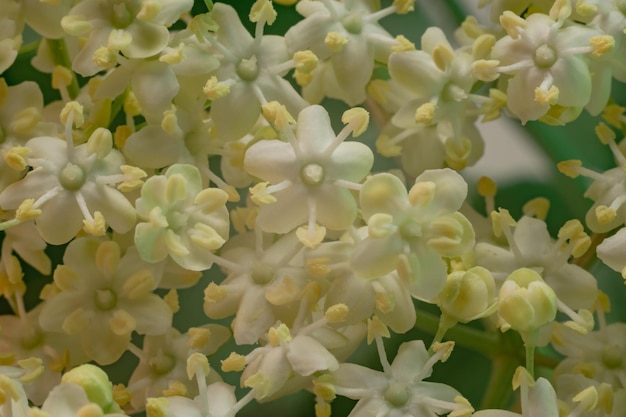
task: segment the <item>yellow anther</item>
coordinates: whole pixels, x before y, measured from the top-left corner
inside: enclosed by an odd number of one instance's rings
[[[393,292],[376,292],[375,297],[375,308],[379,311],[384,314],[389,314],[395,309],[396,303],[395,297]]]
[[[444,44],[438,44],[433,48],[432,53],[433,60],[435,64],[441,71],[445,71],[451,64],[455,57],[454,51],[448,46]]]
[[[428,126],[432,124],[435,116],[435,112],[437,108],[436,104],[428,102],[430,103],[425,103],[418,107],[417,111],[416,109],[415,119],[417,123],[422,123]]]
[[[545,220],[550,207],[550,201],[546,198],[542,197],[538,197],[528,201],[522,208],[522,212],[527,216],[533,216],[541,220]]]
[[[275,3],[276,3],[283,6],[291,6],[296,4],[299,0],[273,0],[274,2]]]
[[[64,265],[58,265],[55,269],[53,275],[54,284],[62,291],[70,291],[75,290],[77,284],[81,279],[80,275],[70,268]]]
[[[481,111],[484,115],[482,121],[485,122],[498,119],[501,113],[501,109],[506,106],[507,102],[507,98],[506,94],[500,90],[493,88],[489,89],[489,96],[490,100],[481,106]]]
[[[108,47],[102,46],[95,50],[93,54],[92,59],[100,68],[105,69],[109,69],[115,67],[117,64],[118,51],[114,49]]]
[[[508,210],[501,208],[497,211],[492,211],[490,215],[492,222],[492,226],[493,232],[496,237],[500,237],[502,233],[504,227],[512,227],[516,225],[515,221],[510,214]]]
[[[557,163],[557,167],[560,172],[569,177],[574,178],[578,177],[580,174],[578,168],[582,167],[582,161],[578,160],[568,160]]]
[[[328,264],[330,258],[324,257],[320,257],[316,258],[311,258],[306,260],[306,269],[309,274],[313,277],[317,279],[321,279],[326,278],[331,271],[331,269]]]
[[[341,303],[330,306],[325,313],[325,317],[328,323],[338,323],[343,322],[346,318],[349,311],[348,305]]]
[[[387,213],[374,213],[368,220],[368,235],[373,238],[383,238],[393,234],[397,227],[393,224],[393,216]]]
[[[129,126],[125,125],[121,125],[116,128],[114,135],[114,142],[117,148],[123,148],[129,136],[133,134],[134,132]]]
[[[268,25],[272,25],[276,19],[277,15],[270,0],[257,0],[253,5],[250,12],[249,17],[250,21],[255,23],[261,21],[261,20],[265,21]]]
[[[183,239],[172,230],[168,229],[166,233],[164,238],[164,242],[168,250],[171,254],[175,256],[184,257],[188,256],[190,252],[183,241]]]
[[[112,134],[109,130],[105,128],[99,127],[94,130],[87,141],[87,152],[90,154],[95,154],[98,159],[102,159],[108,155],[112,149],[113,143],[113,138]]]
[[[561,21],[568,18],[572,12],[572,7],[571,0],[555,0],[549,12],[550,18],[555,21]]]
[[[162,2],[158,0],[141,0],[141,8],[137,14],[136,18],[143,21],[150,21],[156,18],[158,14],[162,8]]]
[[[559,89],[553,85],[548,90],[538,87],[535,90],[535,101],[544,106],[553,105],[557,103],[559,96]]]
[[[60,113],[60,119],[62,124],[67,124],[70,114],[74,115],[73,116],[73,126],[80,127],[84,122],[83,110],[83,106],[79,103],[75,101],[71,101],[66,104]]]
[[[572,255],[574,258],[578,258],[587,252],[591,246],[591,238],[585,234],[584,236],[577,238],[573,243],[572,251]]]
[[[178,294],[176,290],[177,289],[170,289],[170,290],[164,297],[163,295],[163,299],[166,303],[172,312],[175,313],[179,311],[180,310],[180,306]]]
[[[572,401],[578,403],[582,403],[583,407],[586,411],[590,411],[596,408],[598,400],[598,392],[594,386],[589,386],[575,396],[573,397]]]
[[[477,38],[472,45],[472,54],[475,59],[486,59],[490,54],[492,49],[496,42],[495,36],[491,34],[482,34]]]
[[[559,239],[577,239],[586,236],[582,223],[577,219],[572,219],[568,221],[559,229],[558,236]]]
[[[470,402],[466,398],[459,395],[454,398],[454,402],[461,407],[451,412],[447,417],[470,417],[475,411]]]
[[[30,131],[36,127],[41,120],[41,113],[37,107],[30,106],[23,109],[15,115],[9,125],[10,129],[17,133],[26,133]]]
[[[220,189],[216,188],[205,188],[198,193],[194,198],[194,205],[198,206],[201,209],[202,213],[209,214],[217,210],[221,209],[225,205],[228,200],[228,194],[224,191]]]
[[[390,333],[388,328],[375,314],[372,318],[367,320],[367,343],[371,344],[373,340],[378,337],[390,338]]]
[[[598,395],[598,401],[597,408],[602,409],[605,413],[610,414],[613,409],[613,389],[611,385],[607,383],[602,383],[597,387]]]
[[[268,182],[262,182],[249,189],[250,193],[250,197],[253,202],[258,205],[262,205],[269,204],[273,203],[277,201],[275,197],[270,194],[266,189],[269,184]]]
[[[26,168],[27,164],[26,158],[30,153],[30,148],[19,146],[15,146],[4,152],[3,153],[3,158],[6,164],[12,169],[18,171],[22,171]]]
[[[113,333],[119,336],[123,336],[127,335],[131,333],[135,330],[136,326],[136,320],[131,314],[126,311],[122,309],[118,309],[113,312],[112,316],[109,321],[110,328]]]
[[[83,221],[83,230],[87,233],[93,236],[99,237],[100,236],[104,236],[107,228],[105,220],[101,212],[98,211],[94,212],[93,220],[89,220],[85,219]]]
[[[130,391],[129,392],[124,384],[116,384],[112,386],[113,392],[113,399],[121,408],[130,402],[132,397]]]
[[[302,51],[298,51],[294,53],[293,58],[295,65],[295,69],[302,74],[309,74],[317,67],[319,62],[318,58],[312,51],[308,50],[304,50]]]
[[[128,31],[124,29],[113,29],[109,34],[107,45],[110,48],[116,50],[122,50],[130,46],[133,40],[132,34]]]
[[[217,303],[225,299],[227,295],[227,291],[225,287],[217,285],[213,282],[210,282],[204,291],[204,303]]]
[[[409,191],[408,196],[409,202],[414,206],[425,206],[431,203],[434,197],[436,190],[436,183],[429,181],[421,181],[414,184]]]
[[[188,379],[192,379],[196,376],[205,377],[209,374],[210,370],[208,359],[204,354],[198,352],[194,352],[188,357],[187,362],[186,371]]]
[[[178,396],[182,396],[184,397],[188,396],[188,390],[184,383],[178,380],[169,380],[168,383],[168,388],[162,390],[162,394],[166,397]]]
[[[275,347],[279,346],[283,342],[290,342],[292,339],[289,328],[282,322],[278,327],[273,327],[269,329],[268,334],[268,340],[271,346]]]
[[[500,74],[497,70],[500,63],[498,60],[478,59],[471,64],[472,75],[476,78],[482,81],[488,82],[496,80],[500,75]]]
[[[597,6],[580,0],[578,0],[576,5],[575,8],[577,14],[583,17],[590,17],[596,14],[598,10]]]
[[[512,39],[517,39],[522,31],[527,28],[527,24],[526,20],[511,11],[508,10],[503,12],[499,19],[501,25]]]
[[[221,370],[225,372],[237,372],[241,371],[245,368],[246,364],[246,360],[245,356],[238,354],[232,351],[229,356],[224,360],[221,361]]]
[[[77,308],[71,313],[66,316],[62,324],[61,328],[66,334],[71,335],[78,334],[90,324],[90,315],[81,308]]]
[[[578,363],[574,365],[573,369],[574,373],[579,373],[584,376],[591,379],[594,379],[597,374],[597,370],[595,365],[593,363],[587,362],[578,362]]]
[[[601,225],[609,223],[614,220],[617,214],[616,210],[612,208],[602,205],[598,205],[595,210],[595,215],[598,222]]]
[[[400,156],[402,152],[402,147],[396,144],[392,144],[390,136],[382,135],[377,138],[375,143],[376,149],[378,153],[385,157],[393,157]]]
[[[615,44],[615,39],[610,35],[598,35],[590,38],[589,42],[592,48],[592,54],[595,56],[600,56],[610,51],[614,48]]]
[[[296,235],[299,241],[305,246],[312,249],[316,248],[324,239],[326,235],[326,227],[322,226],[316,224],[313,231],[310,231],[308,225],[300,227],[296,230]]]
[[[530,387],[534,387],[535,383],[534,378],[530,374],[524,367],[518,366],[515,371],[512,381],[513,390],[517,390],[520,386],[524,384]]]
[[[623,119],[626,108],[615,104],[608,104],[604,109],[602,116],[602,118],[615,128],[621,129]]]
[[[147,177],[147,173],[141,169],[133,166],[127,165],[121,165],[120,168],[122,172],[127,178],[116,186],[117,189],[123,192],[128,192],[140,188],[143,184],[143,178]]]
[[[72,83],[73,78],[73,74],[71,70],[65,67],[57,65],[53,69],[51,83],[53,88],[59,90],[66,87]]]
[[[614,141],[616,137],[615,133],[609,126],[602,122],[600,122],[595,128],[595,132],[598,137],[603,144],[607,144]]]
[[[313,79],[313,75],[311,73],[307,73],[297,70],[295,70],[293,76],[296,82],[299,86],[304,87],[308,86]]]
[[[129,299],[137,299],[152,292],[157,287],[157,283],[152,273],[147,269],[143,268],[135,272],[128,277],[122,286],[121,291],[124,296]]]
[[[481,176],[477,182],[477,188],[478,194],[484,198],[492,198],[496,196],[497,190],[497,186],[494,180],[485,176]]]
[[[203,88],[203,92],[209,99],[213,101],[225,96],[230,93],[230,89],[228,85],[224,83],[219,82],[215,76],[211,76],[207,81]]]
[[[348,124],[353,127],[352,136],[357,137],[364,133],[368,126],[369,122],[369,113],[363,108],[359,107],[355,107],[345,111],[342,115],[341,121],[345,124]]]
[[[16,211],[16,219],[20,221],[26,221],[35,218],[41,214],[41,210],[37,208],[33,208],[34,203],[34,199],[25,199],[20,205]]]
[[[76,14],[74,15],[70,15],[64,16],[61,20],[61,26],[65,32],[72,36],[79,37],[83,36],[90,32],[93,28],[93,24],[89,21],[85,19],[85,17],[81,15]]]
[[[461,24],[461,29],[467,36],[471,38],[476,39],[484,33],[484,31],[478,23],[477,19],[473,16],[467,16]]]
[[[325,401],[329,402],[335,399],[336,395],[336,391],[333,382],[333,378],[329,375],[323,375],[313,380],[313,393],[318,397]]]
[[[349,41],[349,38],[338,32],[329,32],[326,36],[324,41],[328,48],[333,52],[340,52]]]
[[[190,232],[190,238],[191,242],[200,247],[209,251],[214,251],[218,249],[223,246],[226,241],[225,240],[215,229],[208,225],[201,223],[196,223],[193,228]]]
[[[436,343],[433,344],[432,349],[434,353],[441,353],[440,363],[446,362],[450,356],[453,350],[455,345],[455,341],[446,341],[448,342]]]
[[[161,127],[164,131],[170,135],[174,135],[182,131],[178,125],[177,112],[176,106],[172,106],[172,108],[163,112],[163,118],[161,122]]]
[[[271,380],[270,376],[263,374],[260,370],[246,379],[243,383],[244,387],[253,388],[255,391],[258,399],[262,399],[270,395]]]
[[[210,330],[206,328],[197,327],[193,327],[188,330],[189,338],[188,344],[189,348],[196,350],[200,350],[205,348],[209,343],[211,339],[212,334]]]
[[[402,52],[415,51],[416,49],[415,44],[402,35],[399,35],[395,37],[395,39],[396,43],[392,45],[391,50],[393,52]]]
[[[176,48],[166,48],[163,54],[159,57],[159,61],[171,65],[179,64],[183,60],[185,56],[183,51],[185,44],[181,41]]]
[[[396,9],[396,13],[399,14],[406,14],[412,11],[414,11],[414,6],[415,0],[394,0],[392,4]]]
[[[135,116],[141,114],[142,110],[141,105],[134,92],[128,91],[124,97],[123,106],[124,112],[129,116]]]
[[[148,417],[166,417],[172,414],[169,410],[169,402],[167,398],[161,397],[157,398],[153,397],[149,397],[146,402],[146,413]]]
[[[272,101],[262,105],[262,113],[266,120],[273,125],[279,130],[285,130],[291,125],[295,124],[297,122],[293,117],[288,111],[286,107],[277,101]]]
[[[37,357],[29,357],[31,358],[24,359],[17,361],[17,365],[26,371],[19,379],[21,383],[27,383],[31,382],[35,380],[43,373],[44,369],[42,359]]]

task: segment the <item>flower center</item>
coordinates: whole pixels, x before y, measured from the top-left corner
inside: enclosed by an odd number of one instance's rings
[[[25,331],[20,341],[21,347],[25,350],[32,350],[39,346],[43,343],[44,338],[42,333],[33,328],[29,328],[29,329]]]
[[[349,14],[342,19],[342,23],[344,27],[349,33],[357,35],[361,33],[363,28],[363,20],[361,14]]]
[[[386,401],[395,407],[401,407],[407,403],[409,399],[409,393],[405,385],[396,381],[391,381],[387,389],[384,394],[384,397]]]
[[[260,263],[254,267],[251,273],[251,277],[254,282],[259,285],[265,285],[273,281],[275,277],[275,269],[271,265]]]
[[[400,225],[399,229],[399,233],[401,237],[405,240],[411,240],[422,236],[422,226],[419,224],[413,218],[409,218]]]
[[[253,58],[247,59],[242,59],[237,65],[236,72],[240,79],[247,81],[254,81],[257,77],[259,72],[258,67],[256,56],[251,57]]]
[[[604,350],[601,357],[602,362],[606,367],[610,369],[614,369],[622,367],[623,363],[623,355],[622,350],[619,345],[611,344],[605,346]]]
[[[163,375],[168,373],[174,368],[176,364],[176,360],[173,356],[169,354],[165,354],[160,350],[159,353],[155,356],[150,359],[150,364],[151,368],[155,374],[159,375]]]
[[[302,168],[300,174],[302,180],[304,184],[311,186],[316,186],[320,184],[324,181],[325,176],[325,172],[324,168],[320,165],[316,163],[309,163]]]
[[[86,180],[85,171],[79,166],[70,162],[68,162],[61,172],[59,176],[59,180],[62,186],[66,189],[72,191],[78,190],[82,187]]]
[[[557,59],[557,54],[555,50],[550,46],[545,44],[536,49],[534,57],[534,61],[537,67],[544,68],[548,68],[552,67],[555,63]]]
[[[124,1],[119,2],[115,2],[112,6],[112,12],[110,16],[110,21],[113,26],[118,29],[122,29],[128,27],[132,23],[133,19],[133,14],[129,11],[127,6]]]
[[[117,295],[113,290],[109,289],[101,289],[96,291],[95,296],[95,304],[98,309],[105,311],[111,310],[116,306],[117,302]]]

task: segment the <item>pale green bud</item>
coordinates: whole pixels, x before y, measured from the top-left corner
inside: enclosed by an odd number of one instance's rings
[[[89,401],[100,406],[105,413],[118,411],[119,409],[113,398],[113,387],[106,373],[100,368],[94,365],[88,364],[83,364],[65,373],[62,378],[62,383],[72,383],[81,386],[86,394]]]
[[[557,311],[557,297],[552,288],[546,284],[537,272],[528,268],[521,268],[511,273],[500,289],[498,311],[505,324],[501,327],[505,330],[511,328],[520,332],[531,332],[553,321]]]
[[[439,305],[442,311],[449,316],[459,322],[466,323],[473,320],[490,315],[496,310],[497,306],[496,290],[494,278],[488,270],[480,266],[476,266],[466,271],[456,271],[449,274],[444,288],[439,295]]]

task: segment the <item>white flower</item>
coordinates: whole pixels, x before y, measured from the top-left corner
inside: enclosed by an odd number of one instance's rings
[[[168,168],[164,175],[155,175],[147,180],[141,190],[141,196],[136,202],[137,211],[142,221],[136,225],[134,240],[140,255],[145,261],[153,263],[162,261],[169,256],[178,264],[185,268],[195,271],[207,269],[214,263],[210,253],[222,246],[229,234],[229,218],[225,204],[228,198],[226,192],[216,188],[203,188],[199,171],[194,165],[176,164]]]
[[[122,233],[129,231],[135,223],[135,210],[125,196],[110,184],[123,183],[131,178],[121,171],[125,161],[119,151],[112,149],[111,135],[109,131],[104,129],[96,129],[87,143],[74,147],[72,140],[72,117],[68,118],[66,125],[66,141],[55,137],[35,137],[26,143],[24,155],[24,164],[33,168],[24,178],[6,188],[0,195],[0,205],[5,209],[18,209],[26,199],[33,199],[32,210],[42,210],[35,222],[37,229],[45,241],[52,244],[63,244],[75,237],[82,226],[91,234],[102,235],[106,230],[106,223],[116,231]]]
[[[203,34],[215,47],[216,55],[220,61],[220,66],[215,73],[216,80],[228,88],[228,93],[212,101],[210,112],[218,137],[229,140],[236,140],[248,134],[261,114],[261,105],[271,101],[277,101],[286,106],[290,113],[298,114],[307,104],[283,76],[294,64],[289,62],[291,58],[288,54],[284,38],[274,35],[263,35],[263,27],[269,20],[261,16],[256,21],[255,37],[251,36],[242,24],[234,8],[224,3],[219,2],[214,5],[211,16],[219,27],[213,38],[208,32]]]
[[[353,106],[363,102],[366,97],[365,87],[371,77],[375,61],[386,62],[395,39],[378,24],[378,20],[397,11],[395,4],[383,10],[375,10],[371,2],[363,1],[341,1],[331,0],[318,2],[303,0],[297,3],[296,10],[306,18],[291,27],[284,36],[291,53],[309,49],[323,61],[312,74],[313,78],[308,85],[304,86],[303,95],[310,103],[319,103],[324,96],[340,99]]]
[[[307,222],[309,232],[313,231],[317,223],[330,229],[343,230],[350,226],[357,216],[357,204],[351,190],[360,188],[359,182],[366,176],[372,166],[374,157],[371,150],[364,144],[357,142],[344,142],[345,137],[362,127],[350,122],[337,136],[333,131],[327,111],[321,106],[315,105],[308,107],[300,112],[295,134],[287,127],[283,132],[289,139],[289,143],[278,140],[262,140],[249,147],[245,154],[244,167],[247,172],[269,183],[268,187],[262,189],[263,195],[270,197],[259,209],[256,225],[266,232],[286,233]]]
[[[112,241],[100,241],[89,238],[79,238],[68,245],[64,255],[64,264],[57,267],[54,274],[55,282],[60,292],[45,301],[39,320],[42,328],[47,331],[63,332],[69,335],[80,334],[82,346],[89,357],[101,364],[113,363],[125,352],[130,342],[131,334],[135,331],[141,334],[155,335],[164,333],[171,326],[172,312],[164,300],[152,292],[156,287],[162,271],[158,266],[142,262],[136,250],[131,247],[122,255],[118,244]]]
[[[332,373],[332,381],[336,394],[359,400],[348,417],[376,416],[383,417],[396,417],[408,415],[418,417],[432,417],[452,412],[459,416],[469,416],[473,410],[455,389],[445,384],[423,381],[431,375],[433,365],[443,357],[444,352],[435,353],[431,358],[422,341],[417,340],[401,344],[393,363],[389,364],[382,354],[383,372],[370,369],[359,365],[347,363],[340,364],[337,370]]]
[[[368,237],[357,244],[352,256],[351,265],[359,275],[365,278],[376,278],[396,269],[408,281],[411,294],[417,298],[429,300],[437,296],[446,284],[447,266],[442,257],[455,257],[466,253],[474,244],[474,234],[471,224],[458,210],[463,202],[467,192],[467,185],[461,176],[451,169],[427,170],[417,178],[408,193],[403,183],[395,176],[387,173],[374,175],[365,182],[360,194],[360,202],[363,215],[368,224]]]
[[[552,105],[576,108],[582,108],[589,102],[592,92],[591,72],[581,54],[591,52],[590,39],[599,32],[576,24],[564,26],[564,18],[568,15],[562,2],[558,2],[548,15],[540,13],[534,13],[523,19],[516,16],[511,12],[504,12],[500,20],[509,34],[498,40],[492,50],[491,58],[500,62],[496,72],[513,75],[507,82],[508,109],[524,123],[530,120],[539,119],[547,113]],[[575,90],[569,87],[576,84]]]

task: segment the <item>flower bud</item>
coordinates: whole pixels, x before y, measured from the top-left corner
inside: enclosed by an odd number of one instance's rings
[[[100,368],[94,365],[88,364],[83,364],[65,373],[62,378],[62,383],[72,383],[78,385],[83,388],[90,402],[97,404],[106,412],[117,409],[117,405],[113,399],[113,387],[106,373]]]
[[[552,288],[547,285],[536,271],[528,268],[520,268],[511,273],[502,286],[499,293],[499,299],[498,312],[505,323],[502,327],[504,331],[511,328],[520,332],[531,332],[553,321],[557,311],[557,297]]]
[[[439,296],[439,305],[442,311],[449,316],[459,322],[466,323],[481,317],[487,316],[494,312],[496,308],[495,282],[490,272],[482,267],[478,266],[472,268],[467,271],[455,271],[448,275],[446,284]]]

